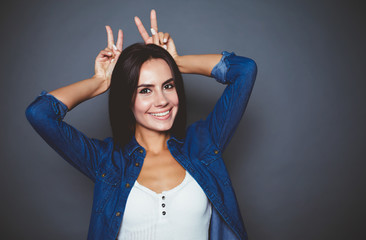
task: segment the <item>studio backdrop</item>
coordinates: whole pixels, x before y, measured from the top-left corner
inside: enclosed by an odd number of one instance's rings
[[[206,1],[202,0],[170,1],[125,0],[105,1],[21,1],[2,2],[0,18],[1,36],[1,78],[0,82],[1,126],[0,150],[1,168],[0,181],[1,239],[86,239],[92,205],[93,183],[56,154],[35,132],[25,118],[25,108],[44,90],[49,91],[93,76],[95,58],[100,50],[106,47],[105,25],[110,25],[116,35],[118,27],[124,30],[124,47],[142,40],[133,21],[134,16],[139,16],[145,25],[149,26],[149,11],[155,8],[157,12],[159,30],[170,33],[180,55],[231,52],[254,59],[258,66],[257,79],[244,116],[224,155],[250,240],[317,240],[366,239],[364,230],[365,208],[366,113],[365,34],[365,14],[361,4],[351,1],[260,1],[248,0]],[[67,114],[66,121],[90,137],[102,139],[111,136],[108,115],[108,95],[107,93],[79,105]],[[193,75],[184,75],[188,107],[189,124],[206,117],[225,88],[212,78]]]

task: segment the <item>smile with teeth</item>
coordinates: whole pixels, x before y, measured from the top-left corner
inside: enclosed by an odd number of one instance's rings
[[[151,115],[159,117],[166,116],[168,113],[169,115],[170,110],[168,110],[168,111],[160,113],[150,113]]]

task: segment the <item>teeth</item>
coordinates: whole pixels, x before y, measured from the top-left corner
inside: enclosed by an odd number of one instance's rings
[[[151,115],[156,116],[163,116],[167,115],[170,111],[169,109],[168,111],[161,113],[151,113]]]

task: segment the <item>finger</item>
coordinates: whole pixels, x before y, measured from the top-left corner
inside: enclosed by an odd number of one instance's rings
[[[153,8],[151,11],[150,18],[151,24],[151,28],[152,28],[157,32],[158,32],[158,28],[157,21],[156,12]]]
[[[105,56],[112,57],[112,58],[115,57],[116,54],[115,53],[112,49],[108,48],[106,48],[100,52],[106,53]]]
[[[113,53],[109,51],[103,50],[101,51],[100,52],[96,58],[98,60],[102,60],[104,61],[112,57]]]
[[[169,38],[167,44],[166,44],[168,49],[169,49],[176,52],[176,50],[174,42],[172,38]]]
[[[108,42],[108,48],[112,48],[113,44],[114,44],[113,33],[111,27],[107,25],[106,27]]]
[[[140,19],[136,16],[135,17],[135,23],[138,29],[141,36],[145,42],[145,43],[147,42],[149,38],[149,34],[147,32]]]
[[[159,42],[159,34],[155,32],[155,31],[152,27],[151,30],[153,42],[154,44],[159,45],[160,45]]]
[[[106,49],[108,50],[101,50],[97,58],[100,58],[98,59],[103,61],[103,62],[107,61],[114,62],[118,56],[118,55],[113,53],[112,51],[107,48]]]
[[[122,53],[121,52],[114,44],[113,46],[113,50],[114,56],[118,56]]]
[[[163,44],[164,33],[163,32],[159,32],[158,35],[159,40],[160,44]]]
[[[99,56],[106,57],[107,56],[108,57],[112,57],[113,56],[113,52],[108,50],[101,50],[99,54]]]
[[[114,48],[112,44],[112,48],[108,48],[108,47],[104,49],[105,51],[110,52],[113,54],[114,54],[113,48]],[[102,49],[102,51],[103,51],[103,50]]]
[[[117,41],[116,46],[119,51],[122,51],[123,47],[122,49],[123,45],[123,32],[120,28],[118,32],[118,37]]]
[[[113,52],[108,50],[102,50],[99,52],[103,55],[108,55],[112,56],[113,54]]]
[[[170,34],[169,33],[165,33],[163,39],[163,43],[165,43],[166,44],[170,38]]]

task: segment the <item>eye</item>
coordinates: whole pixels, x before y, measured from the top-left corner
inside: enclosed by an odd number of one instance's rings
[[[174,84],[169,83],[169,84],[164,85],[164,89],[170,89],[174,88]]]
[[[139,91],[141,92],[138,93],[142,94],[146,94],[151,92],[151,90],[147,88],[145,88]]]

